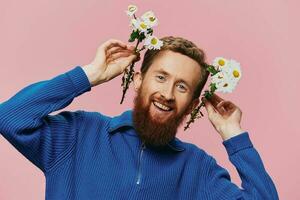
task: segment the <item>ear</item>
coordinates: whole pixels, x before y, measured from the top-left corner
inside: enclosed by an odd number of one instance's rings
[[[200,101],[199,98],[197,98],[193,100],[188,109],[186,115],[190,114],[197,106],[198,105]]]
[[[141,85],[142,81],[142,76],[140,72],[135,72],[133,77],[134,87],[135,91],[137,92]]]

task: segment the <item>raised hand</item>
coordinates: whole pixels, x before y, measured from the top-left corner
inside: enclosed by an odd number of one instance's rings
[[[214,93],[212,97],[208,99],[204,98],[201,100],[204,102],[206,110],[208,114],[208,117],[214,127],[221,136],[223,140],[226,140],[232,137],[240,134],[244,132],[241,128],[240,124],[242,115],[242,111],[235,104],[230,101],[225,100],[220,97]]]
[[[110,39],[105,42],[98,47],[95,58],[90,64],[83,66],[83,68],[89,78],[90,81],[93,87],[94,86],[110,80],[123,73],[126,68],[133,62],[140,60],[139,54],[136,54],[134,50],[134,46],[130,46],[119,40],[114,39]]]

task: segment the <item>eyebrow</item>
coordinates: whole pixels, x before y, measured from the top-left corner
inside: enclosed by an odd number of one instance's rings
[[[162,69],[157,69],[159,70],[155,70],[154,72],[161,73],[165,75],[169,76],[170,74]],[[191,86],[184,80],[183,79],[179,79],[179,82],[182,82],[187,85],[187,86],[191,91]]]

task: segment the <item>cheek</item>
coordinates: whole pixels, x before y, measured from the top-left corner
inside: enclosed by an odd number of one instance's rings
[[[149,90],[153,90],[157,89],[160,85],[153,79],[148,79],[147,83],[147,87]]]
[[[149,98],[150,96],[152,99],[153,95],[154,95],[159,92],[159,87],[158,85],[154,83],[149,83],[151,84],[145,85],[146,86],[142,89],[144,90],[144,94]]]
[[[180,111],[187,109],[187,108],[190,104],[188,100],[187,101],[188,98],[184,96],[185,97],[181,96],[183,97],[178,98],[176,102],[178,109],[182,110]]]
[[[141,96],[143,100],[144,104],[148,104],[151,103],[152,100],[155,93],[153,88],[152,87],[148,87],[144,86],[143,88],[142,86]]]

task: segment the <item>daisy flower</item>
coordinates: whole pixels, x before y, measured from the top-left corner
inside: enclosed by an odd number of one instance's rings
[[[237,61],[233,60],[228,60],[222,57],[218,57],[214,59],[213,64],[214,66],[219,68],[220,71],[211,77],[211,83],[215,84],[216,88],[215,92],[219,92],[228,93],[233,91],[241,77],[241,72],[240,65]]]
[[[148,49],[160,49],[163,44],[163,42],[156,37],[154,36],[148,36],[145,40],[144,46]]]
[[[215,84],[216,88],[216,92],[219,92],[228,93],[233,91],[237,84],[237,82],[234,78],[233,80],[233,76],[229,76],[231,75],[226,71],[221,71],[211,77],[211,83]],[[229,68],[229,65],[228,66]]]
[[[143,14],[141,18],[142,18],[145,23],[151,28],[157,25],[158,25],[158,19],[157,19],[152,11],[147,11],[147,12]]]
[[[147,34],[147,30],[149,27],[147,23],[139,18],[136,18],[138,19],[132,21],[133,25],[134,24],[133,26],[137,28],[136,29],[140,30],[139,31],[144,33]]]
[[[228,65],[228,60],[222,57],[216,57],[213,61],[213,66],[217,67],[217,69],[222,70],[226,70]]]
[[[137,20],[133,18],[130,20],[130,25],[133,29],[135,32],[139,27],[139,25]]]
[[[221,80],[220,78],[221,81],[215,82],[216,86],[216,92],[231,93],[234,89],[236,85],[237,84],[233,81],[227,76],[223,76]],[[212,82],[213,84],[213,81]]]
[[[212,83],[216,83],[216,84],[223,81],[225,76],[226,76],[225,72],[221,71],[216,74],[212,76],[211,77],[211,81]]]
[[[137,10],[137,6],[133,5],[129,5],[127,11],[126,9],[126,14],[131,17],[134,15]]]
[[[232,59],[229,62],[228,75],[230,76],[230,80],[231,78],[234,82],[238,82],[241,78],[242,74],[240,66],[240,65],[241,64],[236,61]]]

